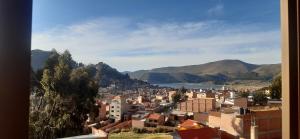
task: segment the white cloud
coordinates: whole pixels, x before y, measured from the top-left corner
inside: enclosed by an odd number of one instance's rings
[[[75,60],[85,63],[96,63],[102,61],[122,71],[127,70],[134,70],[155,68],[155,67],[197,64],[224,59],[239,59],[254,63],[276,63],[280,62],[279,29],[265,29],[263,25],[257,26],[256,24],[242,25],[232,25],[217,21],[205,21],[178,23],[174,22],[166,23],[142,23],[133,21],[128,19],[118,18],[100,18],[84,22],[66,26],[62,26],[50,29],[46,31],[33,33],[32,49],[50,50],[54,48],[60,51],[67,49],[71,52]]]
[[[218,4],[213,7],[209,9],[208,9],[207,13],[211,16],[215,16],[222,15],[224,12],[224,5],[222,4]]]

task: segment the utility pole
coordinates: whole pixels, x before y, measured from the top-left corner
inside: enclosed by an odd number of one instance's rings
[[[258,139],[258,126],[256,124],[255,117],[252,119],[251,117],[251,122],[250,137],[252,139]]]

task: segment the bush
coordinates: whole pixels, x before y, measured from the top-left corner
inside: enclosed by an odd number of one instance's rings
[[[144,128],[134,128],[131,130],[135,133],[146,133],[148,131]]]
[[[130,130],[126,128],[122,129],[121,128],[121,132],[129,132]]]
[[[142,128],[141,130],[140,128],[140,133],[146,133],[148,131],[144,128]]]
[[[155,133],[162,133],[164,129],[162,128],[157,128],[153,131],[155,131]]]
[[[262,105],[266,105],[268,100],[267,97],[267,95],[265,93],[261,92],[256,92],[258,93],[254,93],[253,98],[254,105],[258,104],[264,106]]]
[[[110,132],[112,133],[120,133],[122,131],[119,129],[115,129]]]

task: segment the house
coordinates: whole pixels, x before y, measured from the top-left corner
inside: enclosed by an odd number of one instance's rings
[[[150,116],[148,115],[150,114],[145,111],[139,111],[137,112],[135,113],[137,114],[132,115],[132,128],[144,128],[145,126],[146,117]]]
[[[174,123],[176,123],[176,121],[182,122],[187,119],[187,113],[182,111],[173,110],[169,115],[169,120],[173,122]]]
[[[165,121],[165,116],[157,113],[153,113],[151,114],[146,118],[145,125],[149,127],[157,127],[159,125],[164,125]]]

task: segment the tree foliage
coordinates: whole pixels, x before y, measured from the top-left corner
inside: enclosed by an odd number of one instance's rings
[[[244,92],[242,92],[238,94],[238,96],[244,98],[248,98],[248,97],[250,93],[246,91]]]
[[[174,103],[176,103],[181,102],[186,100],[187,98],[185,94],[187,90],[186,88],[182,87],[181,88],[177,90],[177,91],[172,97]]]
[[[176,92],[172,97],[174,103],[177,103],[181,101],[182,95],[181,93]]]
[[[282,85],[282,83],[281,76],[279,76],[273,80],[271,85],[270,86],[270,95],[272,99],[281,99],[282,89],[281,91]]]
[[[96,109],[94,103],[94,97],[96,96],[98,87],[96,82],[90,77],[85,67],[75,68],[71,55],[67,50],[63,54],[59,54],[55,51],[52,51],[52,54],[46,62],[41,79],[40,83],[42,92],[44,92],[42,96],[38,98],[40,106],[30,111],[30,138],[54,138],[78,135],[83,133],[83,129],[84,123],[87,118],[87,114],[95,117]]]
[[[265,93],[261,92],[257,92],[253,94],[253,99],[254,105],[258,104],[259,105],[266,105],[268,100],[267,97],[267,95]]]

